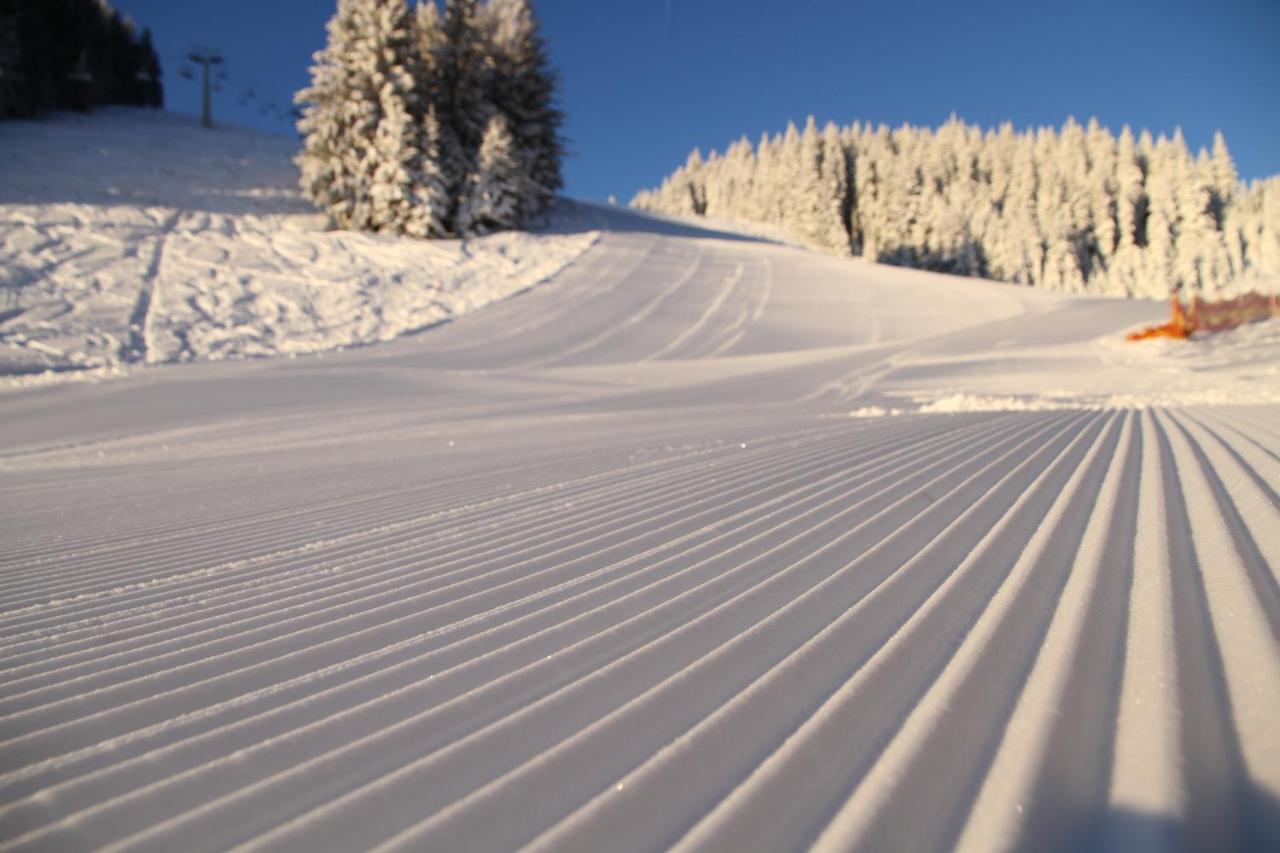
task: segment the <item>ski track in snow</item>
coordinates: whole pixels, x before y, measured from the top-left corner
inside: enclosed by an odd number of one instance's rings
[[[1108,341],[1162,306],[1063,297],[839,260],[666,220],[582,207],[602,236],[587,255],[541,286],[417,337],[319,358],[154,366],[108,384],[72,383],[6,392],[0,407],[0,850],[432,849],[437,850],[1117,849],[1275,849],[1280,833],[1280,435],[1274,323],[1185,349],[1113,347]]]

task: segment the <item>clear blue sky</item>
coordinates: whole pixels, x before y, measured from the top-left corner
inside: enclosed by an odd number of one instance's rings
[[[1168,133],[1180,125],[1193,148],[1210,143],[1214,129],[1223,130],[1242,176],[1249,179],[1280,173],[1280,0],[773,0],[535,0],[555,63],[563,76],[562,100],[572,156],[566,163],[567,193],[582,198],[628,200],[635,190],[655,184],[694,148],[719,149],[745,133],[751,140],[812,114],[822,121],[937,125],[953,112],[976,124],[1059,125],[1068,116]],[[235,102],[252,85],[260,100],[287,105],[294,91],[306,84],[311,53],[320,48],[336,0],[116,0],[115,6],[152,29],[166,69],[167,104],[172,111],[197,112],[197,86],[178,77],[180,59],[193,45],[212,45],[226,54],[230,79],[215,108],[219,117],[284,133],[288,126],[261,115],[256,101],[242,110]]]

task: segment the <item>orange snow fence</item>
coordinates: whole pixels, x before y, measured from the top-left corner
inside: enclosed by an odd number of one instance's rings
[[[1193,296],[1188,310],[1177,296],[1171,298],[1171,317],[1169,322],[1135,331],[1126,336],[1127,341],[1137,341],[1161,337],[1185,339],[1195,332],[1214,332],[1228,330],[1244,324],[1280,315],[1280,305],[1275,294],[1267,295],[1249,293],[1235,298],[1209,303]]]

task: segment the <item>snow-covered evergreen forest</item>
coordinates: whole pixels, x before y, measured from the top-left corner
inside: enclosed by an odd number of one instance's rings
[[[298,158],[303,191],[339,228],[430,237],[465,236],[521,227],[546,210],[561,187],[561,114],[555,106],[557,77],[549,65],[537,18],[528,0],[445,0],[443,7],[426,0],[411,8],[404,0],[341,0],[328,28],[328,45],[316,55],[311,86],[298,94],[305,148]]]
[[[745,138],[706,159],[697,151],[657,189],[639,193],[631,205],[648,211],[762,223],[781,228],[799,241],[840,254],[853,254],[881,262],[1039,286],[1059,291],[1162,297],[1174,292],[1212,297],[1231,285],[1273,287],[1280,275],[1280,177],[1242,185],[1222,135],[1216,134],[1212,149],[1193,156],[1179,131],[1171,138],[1123,129],[1118,136],[1091,120],[1086,127],[1071,119],[1061,128],[1019,132],[1009,124],[987,131],[954,118],[937,129],[862,125],[817,127],[812,117],[801,131],[793,124],[782,134],[762,137],[756,148]]]
[[[122,16],[105,0],[0,0],[0,118],[29,118],[52,110],[86,110],[99,105],[163,106],[161,67],[148,29],[139,32],[131,19]]]

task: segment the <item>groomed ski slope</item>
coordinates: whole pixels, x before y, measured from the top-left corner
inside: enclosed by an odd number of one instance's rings
[[[1131,324],[1160,318],[1162,305],[1060,298],[1020,289],[862,264],[606,209],[580,208],[604,236],[581,258],[545,285],[411,339],[322,357],[149,367],[113,381],[10,390],[0,397],[0,835],[5,850],[585,850],[1274,849],[1280,836],[1280,414],[1276,325],[1252,327],[1213,342],[1128,348],[1111,343]]]

